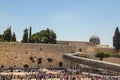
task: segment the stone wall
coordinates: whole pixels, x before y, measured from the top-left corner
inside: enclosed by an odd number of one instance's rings
[[[88,42],[71,42],[73,41],[69,42],[70,47],[71,46],[74,46],[75,48],[75,50],[73,51],[78,52],[87,53],[89,51],[87,49],[90,47],[94,47],[92,43]]]
[[[23,43],[2,43],[1,41],[0,46],[0,65],[4,65],[6,68],[11,67],[23,67],[24,64],[29,64],[30,67],[37,67],[37,59],[41,57],[42,57],[42,64],[44,67],[48,67],[47,58],[51,58],[53,59],[53,63],[52,66],[54,66],[58,67],[58,62],[61,62],[59,61],[63,62],[63,57],[62,59],[63,54],[73,52],[74,48],[74,47],[66,45],[54,44],[45,44],[29,43],[31,44]],[[33,64],[31,61],[29,58],[30,58],[31,55],[34,59],[35,61]]]
[[[95,50],[96,53],[99,52],[111,53],[115,53],[116,52],[114,48],[102,48],[96,47]]]
[[[43,67],[47,67],[49,66],[47,60],[47,58],[52,58],[53,60],[52,64],[51,65],[55,67],[59,67],[59,62],[63,62],[64,65],[63,53],[64,54],[76,52],[81,52],[85,54],[85,53],[89,53],[93,54],[94,53],[104,51],[102,52],[113,53],[114,51],[114,49],[112,48],[101,48],[95,47],[92,43],[88,42],[78,42],[68,41],[70,42],[64,41],[66,42],[61,42],[58,44],[46,44],[30,43],[14,43],[0,42],[0,66],[3,65],[7,68],[10,67],[23,67],[24,64],[28,64],[31,67],[38,67],[37,60],[37,59],[41,57],[42,59],[42,65]],[[32,56],[35,61],[33,64],[29,58]],[[65,44],[62,44],[63,43]]]
[[[86,54],[87,53],[91,53],[95,52],[95,48],[94,50],[95,45],[94,44],[90,42],[86,42],[76,41],[57,41],[57,44],[66,45],[73,46],[74,48],[74,53],[80,53],[78,52]],[[72,51],[72,53],[73,53],[73,52]]]

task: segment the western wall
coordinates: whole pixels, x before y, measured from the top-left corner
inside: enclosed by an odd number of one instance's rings
[[[14,43],[10,42],[11,43],[5,42],[0,42],[0,66],[4,65],[6,69],[7,68],[12,67],[19,68],[23,68],[24,63],[29,65],[29,67],[34,67],[32,68],[38,67],[37,60],[37,59],[41,57],[42,59],[42,66],[44,67],[48,67],[48,65],[47,58],[51,58],[53,59],[52,64],[53,67],[59,67],[59,62],[63,62],[64,67],[65,65],[63,57],[63,54],[71,53],[76,52],[81,52],[85,54],[88,53],[90,54],[102,51],[104,52],[113,53],[114,51],[114,49],[112,48],[98,48],[91,43],[89,42],[79,42],[65,41],[61,41],[60,43],[60,41],[56,44],[48,44],[32,43],[17,43],[19,42]],[[33,64],[29,58],[32,56],[35,61]]]

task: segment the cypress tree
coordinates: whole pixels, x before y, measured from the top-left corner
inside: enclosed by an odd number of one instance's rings
[[[31,43],[31,39],[32,29],[30,26],[29,37],[29,43]]]
[[[16,37],[15,32],[13,32],[12,39],[13,42],[16,42]]]
[[[113,45],[115,48],[117,53],[119,51],[120,45],[119,47],[120,43],[120,35],[119,28],[117,26],[113,37]]]
[[[12,38],[11,27],[11,26],[5,30],[3,36],[4,40],[10,42]]]
[[[28,43],[28,31],[27,27],[24,31],[22,42],[24,43]]]

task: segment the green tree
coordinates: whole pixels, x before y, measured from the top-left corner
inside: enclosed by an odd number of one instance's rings
[[[30,26],[29,35],[29,43],[31,43],[31,39],[32,29]]]
[[[22,42],[24,43],[28,43],[28,31],[27,27],[24,31]]]
[[[41,30],[41,31],[36,33],[31,36],[31,41],[34,43],[50,43],[55,44],[56,42],[56,35],[52,29],[51,31],[48,27],[47,30]]]
[[[5,30],[3,35],[4,41],[6,41],[10,42],[12,39],[11,27],[10,27]]]
[[[113,45],[115,48],[117,53],[119,51],[120,45],[120,35],[119,28],[117,26],[113,37]]]
[[[16,42],[16,37],[15,32],[13,32],[12,39],[13,42]]]
[[[56,35],[52,29],[50,32],[49,41],[49,43],[51,43],[55,44],[56,42]]]
[[[111,57],[110,56],[110,55],[106,53],[102,52],[99,52],[94,56],[100,59],[102,62],[103,58]]]
[[[0,41],[3,41],[3,36],[4,35],[0,34]]]
[[[4,38],[3,37],[2,33],[1,35],[0,33],[0,39]]]

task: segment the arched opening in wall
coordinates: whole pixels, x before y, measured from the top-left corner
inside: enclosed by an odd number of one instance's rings
[[[79,52],[82,52],[82,49],[80,47]]]

